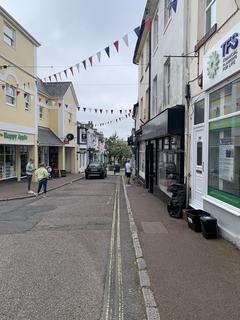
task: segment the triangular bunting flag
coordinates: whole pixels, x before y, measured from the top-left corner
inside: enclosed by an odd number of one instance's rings
[[[45,100],[46,106],[48,104],[48,100]]]
[[[86,108],[85,107],[83,108],[84,112],[86,112]]]
[[[94,109],[95,113],[97,113],[97,109]]]
[[[64,70],[64,72],[67,79],[67,70]]]
[[[58,106],[61,107],[61,103],[59,102],[58,101]]]
[[[110,47],[106,47],[105,50],[105,51],[110,59]]]
[[[170,5],[174,12],[176,13],[177,9],[177,0],[172,0],[171,4]]]
[[[80,69],[79,66],[79,62],[77,65],[76,63],[76,66],[79,74]]]
[[[28,94],[26,93],[24,93],[24,98],[26,98]]]
[[[101,115],[103,111],[101,108],[100,111]]]
[[[129,109],[129,113],[131,113],[131,109]]]
[[[71,67],[69,68],[73,76],[74,76],[73,69],[73,67]]]
[[[77,107],[78,111],[80,111],[80,107],[79,106]]]
[[[61,81],[62,81],[61,72],[58,73],[60,80]]]
[[[134,30],[134,31],[136,34],[138,38],[140,35],[140,27],[136,27]]]
[[[118,53],[119,50],[119,41],[115,41],[114,44],[115,47]]]
[[[90,107],[89,110],[90,114],[92,110]]]
[[[129,46],[128,38],[128,34],[127,34],[123,37],[124,43],[125,41],[126,46]]]
[[[125,115],[126,118],[129,116]]]
[[[65,104],[65,107],[68,108],[68,106],[69,105]]]
[[[101,51],[97,52],[97,55],[99,63],[101,62],[101,52],[99,52]]]
[[[58,81],[57,76],[58,75],[54,74],[55,80]]]
[[[81,62],[83,63],[83,65],[86,71],[86,60],[85,60]]]
[[[89,61],[92,67],[92,61],[93,57],[91,57],[93,56],[89,57]]]
[[[18,89],[16,92],[17,96],[21,93],[20,92]]]
[[[111,114],[113,114],[113,110],[111,110]]]
[[[49,79],[51,83],[51,76],[49,76]]]
[[[5,85],[2,85],[2,90],[6,89],[5,88]]]
[[[120,114],[122,114],[122,110],[120,110]]]

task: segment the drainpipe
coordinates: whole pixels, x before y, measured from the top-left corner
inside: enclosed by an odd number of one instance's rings
[[[151,52],[152,54],[151,45],[152,41],[151,40],[151,29],[149,32],[149,97],[148,101],[149,99],[148,108],[148,120],[150,120],[150,116],[151,102]]]

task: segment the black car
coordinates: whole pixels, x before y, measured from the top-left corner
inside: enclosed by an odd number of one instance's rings
[[[85,171],[85,178],[88,179],[90,177],[99,177],[103,179],[106,177],[107,177],[107,171],[106,167],[103,163],[95,162],[91,162],[87,167]]]

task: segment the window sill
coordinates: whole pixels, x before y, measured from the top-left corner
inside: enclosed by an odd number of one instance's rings
[[[16,104],[11,104],[6,102],[6,105],[12,107],[16,108]]]
[[[240,209],[236,208],[235,207],[228,204],[208,195],[203,197],[204,200],[209,203],[215,205],[215,206],[220,208],[235,216],[240,217]]]

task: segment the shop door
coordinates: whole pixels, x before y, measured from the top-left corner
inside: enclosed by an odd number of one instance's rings
[[[192,178],[192,197],[191,206],[197,209],[203,209],[203,202],[204,182],[205,173],[204,162],[204,146],[205,140],[204,131],[204,127],[198,127],[193,129],[193,155]]]
[[[71,173],[71,155],[72,151],[71,149],[73,148],[65,148],[65,169],[67,173]]]

